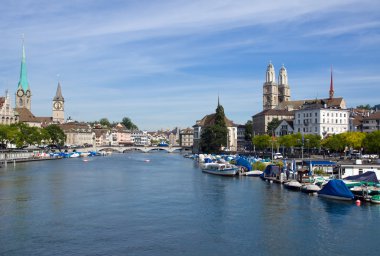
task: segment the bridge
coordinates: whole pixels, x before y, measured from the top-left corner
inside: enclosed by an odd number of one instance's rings
[[[146,153],[150,152],[151,151],[165,151],[169,153],[178,152],[179,152],[187,149],[180,147],[164,147],[154,146],[150,147],[150,146],[145,147],[133,146],[103,146],[99,147],[93,148],[93,150],[98,151],[112,151],[122,153],[130,151],[140,151]]]

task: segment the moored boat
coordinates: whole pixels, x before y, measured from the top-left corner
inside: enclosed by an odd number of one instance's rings
[[[301,191],[305,193],[314,193],[320,191],[321,189],[318,185],[312,184],[305,184],[307,185],[303,185],[301,188]]]
[[[224,176],[234,176],[238,174],[239,169],[237,166],[229,164],[215,163],[211,163],[204,165],[201,167],[203,172],[205,172],[211,174],[219,175]]]
[[[371,203],[380,204],[380,195],[375,195],[371,197]]]
[[[245,172],[244,171],[244,175],[247,176],[259,177],[263,172],[258,170],[254,170]]]
[[[284,183],[284,186],[289,189],[294,190],[300,190],[302,186],[302,184],[295,180],[294,180]]]
[[[339,200],[353,200],[354,196],[352,192],[350,191],[342,180],[330,180],[318,193],[319,196],[322,197]]]

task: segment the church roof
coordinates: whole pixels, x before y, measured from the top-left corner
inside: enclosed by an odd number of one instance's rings
[[[20,73],[20,79],[18,85],[18,89],[23,89],[23,91],[27,91],[29,88],[29,84],[27,80],[26,62],[25,52],[25,48],[23,43],[22,50],[22,57]]]
[[[215,119],[216,113],[208,115],[207,115],[200,120],[197,121],[195,126],[202,126],[200,127],[210,126],[215,124]],[[226,117],[224,117],[224,121],[225,121],[227,127],[236,127],[237,125],[233,123],[234,122],[230,120]]]
[[[58,83],[56,94],[53,100],[56,101],[64,101],[64,98],[63,98],[61,90],[61,86],[59,82]]]
[[[314,103],[318,100],[320,104],[326,103],[327,107],[330,108],[342,108],[342,109],[346,108],[346,105],[344,100],[343,97],[337,97],[339,98],[314,99],[298,100],[281,102],[276,108],[277,109],[282,110],[286,109],[290,110],[294,110],[301,109],[301,108],[305,103],[308,104]]]
[[[0,97],[0,110],[5,102],[6,98],[4,97]]]
[[[38,117],[34,116],[30,110],[26,108],[16,108],[15,110],[18,114],[20,123],[21,122],[27,122],[40,123],[44,125],[46,125],[52,123],[52,117]]]
[[[289,111],[284,109],[268,109],[260,112],[253,116],[253,117],[264,116],[292,116],[294,115],[293,111]]]

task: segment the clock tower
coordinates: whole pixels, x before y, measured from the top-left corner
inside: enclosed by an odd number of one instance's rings
[[[53,115],[53,122],[60,123],[64,123],[64,99],[62,95],[60,82],[58,84],[56,94],[54,98],[53,99],[52,111]]]
[[[31,92],[27,78],[26,64],[25,49],[24,44],[23,42],[22,49],[22,58],[20,74],[20,81],[19,79],[18,87],[16,93],[16,108],[27,108],[30,112],[31,110],[31,96],[32,96]]]

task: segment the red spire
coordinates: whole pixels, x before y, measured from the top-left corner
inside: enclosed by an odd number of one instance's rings
[[[331,79],[330,84],[329,97],[331,100],[334,96],[334,92],[333,79],[333,75],[332,66],[331,68]]]

